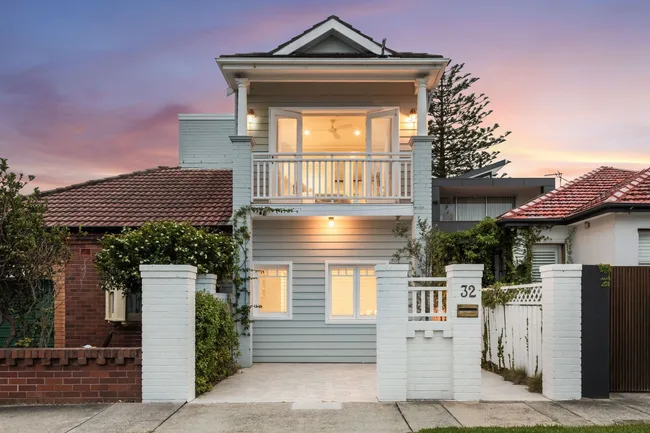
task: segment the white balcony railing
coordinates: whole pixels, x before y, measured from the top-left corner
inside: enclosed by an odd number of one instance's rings
[[[282,153],[259,153],[253,155],[252,168],[252,201],[265,200],[271,202],[354,203],[395,202],[410,201],[412,197],[412,153],[309,153],[296,154]]]

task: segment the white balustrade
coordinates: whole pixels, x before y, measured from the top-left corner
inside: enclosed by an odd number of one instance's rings
[[[304,153],[300,154],[280,153],[253,153],[252,168],[252,200],[308,202],[375,202],[405,200],[412,200],[412,153]]]

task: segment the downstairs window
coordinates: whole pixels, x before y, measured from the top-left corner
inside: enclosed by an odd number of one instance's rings
[[[326,304],[327,312],[326,323],[352,323],[375,322],[377,312],[377,290],[374,265],[327,264],[327,273]]]
[[[253,303],[256,307],[253,308],[253,316],[257,319],[291,319],[291,286],[292,266],[292,262],[259,262],[254,265],[255,273],[255,278],[253,286]]]

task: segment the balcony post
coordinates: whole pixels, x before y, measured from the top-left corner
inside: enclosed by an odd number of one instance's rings
[[[240,79],[236,79],[237,87],[237,136],[247,136],[248,132],[247,129],[248,115],[247,96],[249,85],[249,80],[242,78]]]
[[[412,136],[409,144],[412,149],[412,169],[413,175],[412,196],[414,211],[412,233],[413,238],[419,238],[418,227],[418,221],[421,220],[431,222],[432,212],[432,176],[431,172],[432,150],[433,137],[424,135],[426,136]]]
[[[427,116],[428,111],[427,96],[427,91],[426,87],[427,79],[421,78],[416,80],[417,94],[417,136],[426,136],[428,127]]]

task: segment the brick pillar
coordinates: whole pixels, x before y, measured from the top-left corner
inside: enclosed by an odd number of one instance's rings
[[[65,347],[66,327],[65,319],[66,315],[65,288],[65,281],[66,277],[65,266],[64,266],[56,270],[53,283],[54,287],[54,347],[59,348]]]
[[[407,342],[406,337],[408,318],[408,277],[409,264],[381,264],[375,266],[375,272],[377,283],[377,383],[378,398],[381,401],[405,401],[407,396]]]
[[[413,191],[412,189],[414,211],[413,220],[412,235],[415,239],[419,237],[418,220],[426,220],[431,224],[432,206],[432,185],[431,164],[432,158],[431,149],[433,138],[429,136],[412,136],[409,144],[412,148]]]
[[[142,280],[142,402],[186,402],[195,399],[195,313],[196,267],[188,265],[140,265]]]
[[[452,369],[453,381],[453,399],[459,401],[476,401],[481,399],[481,351],[482,345],[481,322],[481,296],[483,264],[458,264],[446,266],[447,284],[451,294],[451,302],[448,302],[448,315],[452,322],[453,336],[452,340],[453,350],[453,365]],[[457,304],[468,304],[477,305],[478,311],[478,317],[458,317]]]
[[[216,293],[217,280],[217,276],[213,274],[198,274],[196,277],[196,292],[200,291],[215,295]]]
[[[245,136],[231,136],[230,139],[233,144],[233,211],[235,212],[241,208],[250,205],[252,200],[252,148],[255,145],[253,137]],[[253,327],[251,326],[244,336],[243,327],[238,327],[240,348],[240,355],[236,362],[242,367],[251,367],[253,364],[253,351],[252,344]],[[252,241],[249,241],[246,247],[248,250],[248,262],[244,265],[252,269]],[[251,305],[251,300],[250,296],[242,294],[237,301],[240,305]],[[246,224],[251,234],[250,239],[252,239],[252,220],[249,214],[246,219]]]
[[[569,400],[580,399],[582,395],[581,328],[582,315],[581,304],[582,264],[557,264],[542,266],[540,270],[542,278],[542,338],[543,395],[552,400]]]

